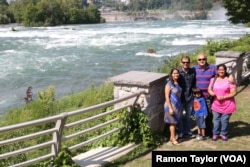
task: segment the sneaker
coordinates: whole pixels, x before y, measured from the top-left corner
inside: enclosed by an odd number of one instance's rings
[[[213,135],[212,140],[212,141],[216,141],[218,139],[218,135]]]
[[[206,136],[202,136],[201,139],[202,140],[206,140],[207,139]]]
[[[202,136],[201,135],[197,135],[196,139],[198,140],[202,140]]]
[[[178,141],[183,141],[184,137],[183,139],[183,134],[179,134],[178,137]]]
[[[227,141],[228,140],[227,136],[223,135],[220,135],[220,136],[223,141]]]
[[[196,137],[194,134],[190,133],[186,134],[185,133],[185,137],[190,138],[191,139]]]

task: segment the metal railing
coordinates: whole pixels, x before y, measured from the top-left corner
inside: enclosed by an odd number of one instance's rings
[[[231,74],[236,78],[234,79],[238,79],[240,80],[236,80],[238,86],[240,84],[246,79],[250,76],[250,61],[249,63],[250,57],[250,52],[244,53],[244,56],[242,58],[242,63],[239,67],[237,63],[238,59],[235,59],[231,60],[218,64],[216,64],[217,66],[221,64],[225,64],[227,68],[227,72],[230,74]],[[239,73],[239,76],[237,77],[238,74],[236,73]]]
[[[245,54],[243,58],[242,75],[243,80],[246,78],[250,76],[250,52],[249,52],[245,53]]]
[[[13,164],[10,166],[15,167],[26,166],[32,164],[54,157],[56,157],[60,150],[60,147],[65,141],[82,136],[89,132],[94,131],[116,122],[120,119],[119,118],[115,118],[88,128],[84,129],[78,128],[83,124],[102,118],[111,114],[125,109],[129,111],[135,105],[138,98],[141,94],[147,94],[144,90],[124,97],[103,103],[97,105],[74,111],[60,114],[60,115],[53,116],[46,118],[18,124],[4,127],[0,127],[0,134],[3,134],[4,132],[17,131],[21,131],[27,128],[31,128],[38,125],[44,125],[47,123],[52,123],[53,126],[47,129],[36,132],[32,132],[28,134],[22,135],[18,135],[12,138],[0,141],[0,147],[2,148],[5,146],[19,142],[28,140],[47,135],[51,136],[51,139],[42,143],[37,144],[22,148],[14,150],[0,154],[0,160],[26,153],[33,150],[36,150],[47,147],[46,148],[50,147],[50,151],[48,154],[37,157],[33,159],[27,160],[22,162],[18,162],[18,164]],[[123,127],[117,127],[101,134],[93,137],[89,139],[79,143],[75,143],[67,147],[70,151],[71,150],[77,149],[101,139],[114,133],[119,131]],[[112,109],[102,113],[73,122],[67,123],[70,117],[79,115],[101,109],[107,107],[114,108]],[[73,134],[64,135],[64,130],[74,127],[81,129]],[[126,102],[127,104],[122,105],[119,107],[113,107],[113,105],[117,104],[122,102]],[[132,103],[128,104],[127,100],[132,98]]]

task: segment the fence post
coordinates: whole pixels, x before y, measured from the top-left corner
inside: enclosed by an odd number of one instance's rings
[[[52,152],[56,158],[56,156],[57,156],[60,150],[61,143],[63,135],[63,132],[64,126],[68,117],[68,114],[67,113],[63,113],[62,116],[62,118],[58,120],[57,121],[55,127],[57,130],[57,131],[53,133],[53,140],[55,143],[56,144],[52,145]]]

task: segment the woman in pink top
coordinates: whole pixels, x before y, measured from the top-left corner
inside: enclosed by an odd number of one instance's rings
[[[228,130],[229,120],[231,116],[232,113],[236,111],[236,105],[234,97],[236,94],[236,85],[232,76],[230,76],[227,72],[227,67],[223,64],[217,66],[217,77],[211,79],[210,82],[208,89],[208,93],[215,98],[214,99],[214,100],[211,107],[213,114],[214,119],[213,122],[213,134],[212,141],[216,141],[218,139],[219,135],[223,141],[227,141],[228,139]]]

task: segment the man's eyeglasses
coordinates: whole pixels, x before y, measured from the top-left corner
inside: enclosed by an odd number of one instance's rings
[[[198,59],[198,61],[205,61],[207,59],[205,58],[201,59]]]
[[[189,64],[191,62],[181,62],[184,64]]]

